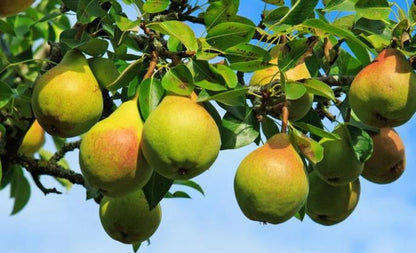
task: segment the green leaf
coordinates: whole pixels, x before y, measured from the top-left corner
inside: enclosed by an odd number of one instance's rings
[[[128,86],[130,81],[134,79],[139,71],[141,67],[142,61],[143,63],[143,58],[140,58],[135,61],[131,63],[128,67],[124,69],[117,79],[112,82],[113,83],[108,84],[107,89],[111,91],[114,91],[122,87]]]
[[[185,192],[181,191],[175,191],[173,194],[169,192],[167,194],[166,192],[165,198],[191,198],[190,195]]]
[[[163,89],[161,81],[157,79],[153,78],[148,78],[144,80],[140,83],[139,90],[139,104],[141,114],[144,120],[148,119],[147,118],[150,114],[157,106],[162,99],[164,94],[164,89]]]
[[[221,149],[236,149],[250,144],[254,142],[258,138],[259,134],[259,123],[254,116],[252,109],[246,109],[244,120],[238,119],[228,112],[224,116],[222,121],[221,136],[221,140],[222,144]]]
[[[2,81],[0,81],[0,108],[3,108],[10,100],[13,96],[13,91],[10,86],[6,83]]]
[[[305,21],[302,25],[306,27],[313,28],[326,32],[330,34],[333,34],[341,38],[344,38],[357,58],[360,60],[363,65],[368,65],[371,61],[370,56],[367,50],[369,49],[367,45],[365,45],[362,41],[357,38],[357,36],[350,31],[341,28],[330,24],[318,19],[311,19]]]
[[[301,23],[305,20],[311,17],[311,15],[312,15],[316,5],[318,4],[319,0],[298,0],[286,14],[276,25],[279,24],[296,25]]]
[[[163,198],[169,190],[172,184],[173,184],[173,180],[164,177],[154,171],[151,177],[147,183],[143,188],[144,193],[148,202],[150,210],[157,206],[157,205]]]
[[[304,85],[301,84],[301,83],[290,81],[289,81],[285,83],[285,92],[286,98],[291,100],[295,100],[301,97],[305,94],[307,90]]]
[[[296,145],[305,157],[311,162],[315,164],[319,162],[323,159],[324,154],[323,152],[323,148],[319,143],[312,139],[308,137],[300,131],[294,128],[295,127],[290,127],[293,139]]]
[[[0,19],[0,32],[9,34],[14,35],[15,35],[14,29],[13,25],[12,25],[4,20]]]
[[[227,89],[225,85],[225,80],[222,76],[220,72],[214,67],[206,61],[198,60],[194,59],[189,62],[187,66],[192,73],[194,77],[194,84],[204,89],[215,91],[222,91]]]
[[[275,5],[282,5],[284,4],[284,0],[262,0],[263,2]]]
[[[147,12],[148,13],[157,13],[162,11],[168,8],[170,1],[168,0],[147,0],[143,5],[143,10]]]
[[[193,31],[188,25],[182,22],[174,20],[169,20],[171,21],[157,22],[151,23],[146,26],[149,28],[158,31],[162,33],[167,34],[176,38],[181,41],[184,46],[190,51],[194,51],[194,52],[198,51],[198,45],[197,40]]]
[[[225,22],[217,25],[208,31],[206,38],[207,42],[214,47],[223,50],[239,44],[241,43],[245,43],[249,42],[252,38],[255,32],[255,27],[250,25],[234,22]]]
[[[97,56],[101,55],[105,53],[109,45],[107,41],[105,40],[100,39],[96,38],[92,38],[87,41],[75,47],[82,51],[92,56]]]
[[[262,119],[261,124],[261,128],[263,133],[267,140],[276,134],[279,133],[279,129],[274,120],[267,116],[264,116]]]
[[[354,150],[358,160],[363,163],[368,160],[371,156],[373,151],[373,143],[372,139],[368,133],[364,130],[360,128],[350,125],[346,125],[351,137]]]
[[[355,9],[358,17],[359,16],[364,17],[368,19],[379,20],[387,20],[390,14],[391,10],[391,8],[387,0],[358,0],[356,4],[355,5]]]
[[[172,52],[177,52],[175,53],[182,51],[182,46],[181,42],[178,38],[171,36],[170,36],[167,43],[168,50]]]
[[[81,0],[61,0],[64,4],[65,7],[75,12],[76,12],[78,7],[78,2]]]
[[[172,183],[178,185],[182,185],[187,186],[196,190],[202,194],[203,195],[205,195],[203,190],[201,186],[195,182],[190,180],[176,180]]]
[[[180,64],[182,65],[178,65],[171,69],[163,76],[162,81],[162,85],[164,89],[168,90],[180,95],[190,95],[194,88],[194,82],[192,74],[188,68],[184,65]]]
[[[244,102],[244,100],[242,101],[239,99],[235,102],[234,98],[240,98],[247,93],[249,89],[248,87],[243,87],[245,88],[238,88],[231,90],[223,92],[211,94],[203,91],[201,91],[198,97],[197,102],[203,102],[211,100],[215,100],[221,103],[223,103],[232,106],[237,106],[242,105],[241,102],[245,103]]]
[[[286,71],[296,66],[301,58],[305,56],[305,55],[316,40],[313,38],[304,38],[300,39],[297,39],[289,42],[280,50],[278,50],[278,64],[280,71]]]
[[[87,24],[93,21],[95,18],[100,17],[106,15],[106,13],[101,7],[98,0],[79,0],[76,13],[77,15],[77,22],[84,24]]]
[[[225,51],[225,55],[227,58],[231,63],[238,62],[247,62],[255,60],[261,60],[267,62],[271,61],[271,56],[269,52],[262,48],[261,47],[249,44],[242,43],[226,49]]]
[[[329,2],[323,10],[324,11],[355,11],[355,6],[354,6],[357,1],[358,0],[333,0]]]
[[[238,11],[239,5],[239,0],[220,0],[216,1],[209,1],[211,2],[205,13],[203,13],[204,20],[205,24],[208,29],[213,26],[220,23],[228,21],[234,17],[235,17]]]
[[[141,242],[137,243],[132,244],[133,251],[136,253],[137,253],[141,245]]]
[[[301,122],[296,122],[291,124],[297,127],[313,134],[322,138],[326,138],[330,140],[339,140],[340,138],[340,136],[336,134],[328,132],[323,129],[307,123]]]
[[[284,7],[277,8],[269,12],[264,19],[264,23],[269,26],[274,27],[274,25],[280,21],[288,12],[290,10],[289,7],[285,6],[282,6]]]
[[[246,62],[238,62],[230,64],[230,68],[231,68],[238,71],[246,72],[250,72],[254,71],[268,68],[272,66],[274,66],[267,62],[260,60],[252,60],[254,61]]]
[[[307,79],[303,84],[303,86],[306,87],[307,91],[310,93],[327,98],[332,100],[335,101],[335,96],[333,90],[325,83],[316,79]]]
[[[13,215],[19,212],[25,207],[28,202],[30,198],[31,192],[30,185],[27,179],[24,175],[21,167],[15,167],[13,172],[13,176],[11,181],[10,196],[10,197],[14,198],[14,205],[12,210],[11,215]]]
[[[306,214],[306,208],[305,203],[300,210],[295,214],[295,217],[301,221],[303,221],[304,218]]]
[[[209,64],[209,68],[214,72],[222,77],[226,84],[229,88],[234,88],[237,86],[238,80],[238,79],[235,72],[227,66],[223,64],[214,64],[216,65]]]

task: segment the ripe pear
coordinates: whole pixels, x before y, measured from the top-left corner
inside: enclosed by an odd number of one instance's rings
[[[352,109],[361,121],[368,125],[380,128],[387,128],[401,125],[408,121],[416,111],[416,75],[403,54],[396,49],[389,48],[382,51],[373,62],[365,67],[357,74],[352,83],[349,92],[349,100]]]
[[[390,183],[396,180],[401,176],[405,169],[406,162],[405,161],[405,147],[400,137],[394,129],[390,128],[382,128],[379,133],[370,133],[373,141],[373,152],[370,158],[365,162],[362,176],[368,180],[375,183],[384,184]]]
[[[262,146],[256,149],[243,159],[237,170],[234,181],[234,190],[237,201],[240,208],[247,218],[256,221],[267,223],[278,224],[286,221],[296,214],[304,204],[308,194],[309,188],[307,174],[303,162],[295,149],[291,143],[288,134],[280,133],[273,136]]]
[[[150,115],[144,123],[142,143],[143,154],[151,166],[160,174],[171,179],[189,179],[198,175],[205,171],[213,164],[217,157],[221,146],[221,140],[219,130],[214,120],[204,107],[196,102],[196,99],[189,96],[182,96],[170,94],[164,97],[162,101]]]
[[[45,131],[52,135],[62,137],[73,137],[84,133],[90,129],[99,119],[103,110],[103,98],[97,81],[92,73],[87,61],[82,53],[76,50],[72,50],[67,53],[59,64],[48,71],[39,78],[35,84],[32,96],[32,105],[35,116],[39,123]]]
[[[300,119],[307,114],[311,107],[313,102],[314,96],[313,94],[306,92],[303,96],[297,99],[293,100],[287,100],[290,102],[289,107],[289,120],[295,121]],[[249,83],[251,85],[258,85],[263,86],[268,84],[280,78],[280,72],[278,66],[274,66],[261,70],[255,71],[252,76]],[[305,63],[302,63],[297,65],[292,69],[285,72],[287,79],[294,81],[302,79],[306,79],[311,78],[309,71]],[[275,63],[278,59],[273,59],[271,62]]]
[[[309,185],[310,183],[309,194],[306,203],[306,214],[314,221],[323,225],[333,225],[341,222],[347,218],[353,211],[357,205],[360,194],[360,183],[358,179],[344,185],[336,186],[331,185],[322,180],[316,171],[312,171],[309,175]]]
[[[45,141],[45,135],[44,131],[37,121],[38,120],[35,120],[30,127],[26,133],[20,146],[18,151],[23,154],[27,156],[32,156],[44,145]]]
[[[324,156],[322,160],[314,165],[313,166],[314,168],[319,174],[323,180],[332,185],[343,185],[356,180],[360,175],[363,169],[363,163],[358,160],[354,151],[351,136],[346,125],[339,125],[333,132],[341,137],[339,140],[330,139],[326,138],[322,138],[319,143],[324,147]]]
[[[0,16],[2,17],[14,15],[28,8],[34,1],[35,0],[1,0],[0,3]]]
[[[161,208],[159,203],[153,210],[149,210],[149,205],[142,190],[138,190],[120,197],[113,198],[104,196],[100,203],[99,213],[101,224],[108,235],[112,238],[123,243],[128,244],[139,243],[147,239],[154,234],[161,222]]]
[[[79,156],[80,168],[87,182],[92,186],[98,189],[106,196],[119,196],[141,188],[147,183],[153,171],[142,155],[140,144],[142,137],[143,124],[140,117],[136,100],[131,100],[124,103],[118,108],[107,118],[99,122],[90,129],[83,137],[81,142]]]

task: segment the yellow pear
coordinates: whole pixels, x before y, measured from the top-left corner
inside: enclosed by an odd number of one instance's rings
[[[188,179],[196,176],[204,172],[213,164],[217,157],[221,146],[221,140],[219,130],[214,120],[204,107],[196,102],[194,98],[170,94],[164,97],[162,101],[150,115],[144,123],[142,145],[143,153],[146,159],[153,168],[160,174],[168,178],[175,179]]]
[[[360,184],[359,179],[344,185],[338,186],[333,186],[322,180],[316,171],[309,173],[309,182],[310,184],[309,195],[306,202],[306,214],[314,221],[323,225],[333,225],[341,222],[347,218],[353,211],[357,205],[360,194]]]
[[[149,210],[149,205],[142,190],[138,190],[123,196],[114,198],[105,196],[100,202],[99,215],[102,226],[108,235],[112,238],[123,243],[128,244],[139,243],[146,240],[152,235],[153,235],[159,226],[161,221],[161,208],[159,203],[153,210]]]
[[[103,108],[103,100],[100,88],[88,65],[87,61],[82,53],[76,50],[72,50],[67,53],[59,64],[42,75],[36,82],[32,96],[32,105],[35,116],[39,123],[45,131],[54,136],[65,137],[73,137],[84,133],[90,129],[100,118]]]
[[[14,15],[28,8],[34,1],[35,0],[1,0],[0,3],[0,16],[9,16]]]
[[[30,127],[26,133],[22,142],[22,143],[19,148],[19,152],[27,156],[32,156],[44,145],[45,141],[45,136],[44,131],[37,121],[38,120],[35,120]]]
[[[311,107],[313,102],[314,96],[313,94],[306,92],[303,96],[295,100],[287,100],[290,102],[289,107],[289,120],[295,121],[300,119],[307,114]],[[262,70],[255,71],[252,76],[249,83],[251,85],[258,85],[263,86],[268,84],[275,80],[279,80],[280,76],[279,68],[277,66],[273,66]],[[292,69],[285,72],[288,81],[289,80],[296,81],[296,80],[312,78],[307,68],[305,62],[297,65]],[[274,59],[270,61],[275,64],[278,59]]]
[[[361,121],[368,125],[380,128],[385,128],[398,126],[404,124],[412,117],[416,110],[416,75],[404,55],[396,49],[390,48],[382,51],[373,62],[362,69],[355,77],[350,87],[349,94],[349,100],[352,109]]]
[[[95,125],[83,136],[80,147],[79,160],[82,173],[89,184],[98,189],[105,195],[110,196],[119,196],[141,188],[147,183],[153,171],[144,158],[141,152],[140,144],[142,136],[143,123],[140,117],[136,100],[131,100],[124,103],[118,108],[107,118],[99,122]]]
[[[338,140],[322,138],[319,143],[324,147],[324,156],[321,161],[313,166],[314,168],[319,174],[323,180],[332,185],[343,185],[356,180],[360,175],[363,169],[363,163],[359,161],[354,151],[351,136],[346,125],[340,125],[332,132],[339,135],[340,139]]]
[[[365,162],[362,176],[368,180],[375,183],[384,184],[390,183],[396,180],[401,176],[405,169],[406,162],[405,161],[405,147],[400,137],[394,129],[390,128],[382,128],[379,133],[370,133],[373,141],[373,152],[370,158]]]
[[[262,146],[256,149],[243,159],[237,170],[234,181],[234,190],[237,201],[240,208],[247,218],[256,221],[267,223],[278,224],[286,221],[296,214],[304,204],[308,194],[309,188],[307,174],[302,160],[290,141],[290,137],[286,134],[280,133],[273,136]]]

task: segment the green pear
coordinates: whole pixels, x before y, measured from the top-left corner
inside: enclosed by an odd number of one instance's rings
[[[18,151],[23,154],[27,156],[32,156],[44,145],[45,141],[45,135],[44,131],[40,125],[39,124],[37,120],[35,120],[30,127],[26,133],[20,146]]]
[[[380,128],[385,128],[398,126],[404,124],[412,117],[416,110],[416,75],[403,54],[396,49],[384,49],[373,62],[365,67],[357,74],[352,83],[349,92],[349,100],[352,109],[361,121],[368,125]]]
[[[334,133],[339,135],[341,139],[333,140],[335,139],[322,138],[319,143],[324,147],[324,156],[322,160],[316,164],[312,165],[319,174],[323,180],[332,185],[343,185],[356,180],[360,175],[363,169],[364,164],[358,160],[354,150],[350,133],[346,125],[338,125],[333,132]]]
[[[359,179],[344,185],[336,186],[331,185],[322,180],[316,171],[309,173],[309,185],[310,183],[309,194],[306,203],[306,214],[314,221],[323,225],[333,225],[341,222],[347,218],[353,211],[356,207],[360,196],[360,184]]]
[[[42,75],[35,84],[32,96],[32,105],[35,116],[39,123],[45,131],[54,136],[65,137],[72,137],[80,135],[89,130],[99,119],[103,110],[103,100],[100,88],[83,54],[80,51],[72,50],[67,53],[59,64]]]
[[[142,147],[144,156],[151,166],[160,174],[171,179],[189,179],[198,175],[205,171],[211,166],[218,156],[221,144],[221,140],[219,130],[214,120],[204,107],[196,102],[194,98],[170,94],[164,97],[162,101],[149,116],[145,122],[143,130]]]
[[[294,121],[299,120],[307,114],[311,107],[313,102],[314,96],[313,94],[306,92],[303,96],[297,99],[293,100],[289,100],[289,120]],[[249,83],[251,86],[258,85],[263,86],[268,84],[275,80],[279,80],[280,76],[280,72],[278,66],[273,66],[268,68],[260,70],[254,72],[251,78]],[[302,63],[297,65],[292,69],[285,72],[287,80],[296,81],[302,79],[307,79],[311,78],[309,71],[305,63]],[[274,58],[271,62],[276,63],[278,59]]]
[[[147,183],[153,171],[142,155],[140,144],[142,137],[143,124],[140,117],[136,100],[131,100],[124,103],[118,108],[107,118],[99,122],[95,125],[83,136],[80,147],[79,157],[79,161],[82,173],[89,184],[98,189],[105,195],[110,196],[119,196],[141,188]]]
[[[97,58],[92,58],[88,59],[88,62],[91,69],[95,77],[102,88],[107,88],[109,84],[110,84],[117,79],[120,74],[117,68],[112,60],[107,58],[95,57]]]
[[[252,152],[242,160],[237,170],[234,181],[234,189],[236,198],[239,206],[246,217],[252,220],[267,223],[278,224],[286,221],[296,214],[304,204],[308,194],[309,188],[307,174],[302,160],[290,141],[290,137],[286,134],[280,133],[273,136],[262,146]]]
[[[159,203],[153,210],[149,210],[149,205],[142,190],[138,190],[123,196],[114,198],[104,196],[100,203],[99,215],[102,226],[108,235],[112,238],[126,244],[132,244],[144,241],[154,234],[161,222],[161,208]]]
[[[0,3],[0,16],[4,17],[7,16],[11,16],[23,11],[29,7],[34,1],[35,0],[1,0]]]
[[[370,158],[365,162],[362,176],[368,180],[375,183],[384,184],[390,183],[396,180],[401,176],[405,169],[406,164],[405,160],[405,148],[401,138],[393,128],[382,128],[379,133],[372,133],[370,134],[373,141],[373,152]]]

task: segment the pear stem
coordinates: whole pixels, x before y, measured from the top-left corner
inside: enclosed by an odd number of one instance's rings
[[[282,127],[281,131],[282,133],[286,133],[287,131],[288,120],[289,116],[289,112],[288,108],[287,103],[285,103],[282,108]]]
[[[146,79],[152,77],[153,74],[158,62],[158,53],[157,55],[156,51],[152,51],[152,54],[150,63],[146,73],[145,74],[143,78],[144,81]],[[136,92],[134,99],[137,100],[139,95],[139,94],[140,93]]]

